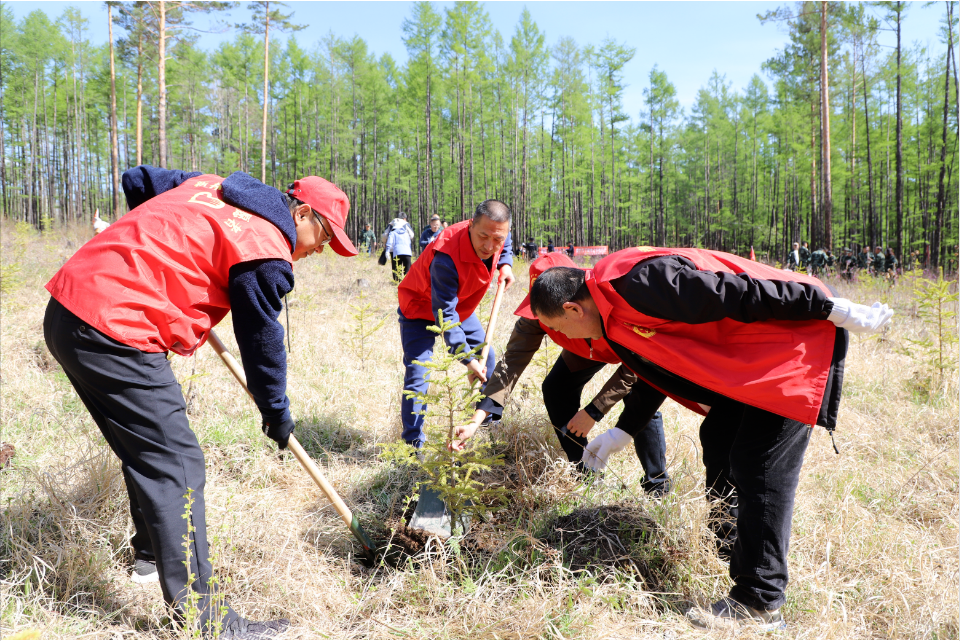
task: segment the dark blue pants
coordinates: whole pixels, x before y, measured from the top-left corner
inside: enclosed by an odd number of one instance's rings
[[[735,517],[736,528],[731,532],[714,529],[717,534],[734,540],[730,557],[730,575],[735,583],[729,595],[735,600],[758,609],[773,610],[785,603],[785,591],[788,581],[787,561],[796,491],[811,429],[802,423],[727,399],[723,403],[714,405],[701,426],[700,433],[706,472],[707,496],[714,500],[733,500],[733,510],[726,513]]]
[[[630,393],[623,399],[624,407],[616,426],[632,436],[636,453],[645,473],[643,484],[645,492],[662,493],[670,486],[667,471],[665,438],[662,417],[658,409],[664,398],[664,394],[657,392],[642,381],[638,381]],[[561,354],[542,384],[542,391],[547,411],[560,443],[569,461],[576,463],[582,459],[583,450],[588,442],[587,438],[574,435],[563,429],[581,408],[581,395],[584,387],[606,364],[574,356],[570,361],[574,363],[573,368]]]
[[[427,391],[429,385],[428,370],[412,361],[428,362],[432,360],[434,346],[438,336],[426,328],[437,323],[433,321],[417,319],[408,319],[399,313],[400,331],[405,372],[403,389],[423,393]],[[427,439],[423,429],[424,417],[421,412],[426,410],[426,405],[404,395],[401,401],[401,417],[403,426],[402,439],[409,444],[422,444]],[[465,332],[468,348],[473,349],[485,342],[485,332],[476,314],[462,320],[460,327]],[[495,368],[496,358],[492,345],[488,353],[486,372],[487,377],[491,376]]]
[[[196,436],[189,427],[183,394],[164,353],[147,353],[120,343],[93,328],[51,298],[44,318],[44,336],[51,353],[61,366],[111,448],[119,458],[130,502],[130,510],[135,532],[131,542],[136,557],[156,561],[164,599],[179,612],[189,587],[201,596],[199,606],[199,624],[206,626],[218,618],[225,625],[238,616],[231,608],[222,616],[211,596],[210,580],[213,576],[206,535],[204,494],[205,476],[204,457]],[[184,518],[187,490],[192,490],[191,524],[195,530],[190,537],[190,572],[195,577],[192,583],[188,580],[184,543],[188,534],[188,521]]]

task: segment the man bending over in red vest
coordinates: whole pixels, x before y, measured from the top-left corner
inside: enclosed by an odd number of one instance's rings
[[[464,441],[472,437],[485,419],[500,420],[509,395],[547,336],[564,349],[542,384],[544,402],[562,449],[581,475],[590,469],[605,467],[608,457],[632,443],[645,473],[642,485],[645,491],[657,497],[669,492],[670,482],[666,467],[665,444],[662,417],[657,409],[664,398],[624,366],[603,339],[571,339],[548,328],[538,321],[530,309],[530,300],[528,295],[514,313],[519,316],[504,353],[484,389],[486,396],[479,402],[471,423],[457,428],[458,443],[453,446],[461,450]],[[591,443],[600,454],[597,464],[588,468],[583,459],[589,431],[621,400],[625,404],[617,424]],[[580,409],[582,388],[607,364],[620,365],[592,401]],[[547,269],[558,266],[576,267],[565,253],[554,252],[530,263],[530,281],[534,282]]]
[[[284,295],[294,287],[293,262],[320,251],[328,244],[342,257],[358,254],[343,229],[350,205],[344,193],[326,180],[311,175],[295,182],[285,194],[239,171],[224,179],[215,175],[139,166],[123,174],[123,186],[131,211],[78,250],[46,285],[51,295],[44,321],[45,341],[121,463],[133,521],[134,581],[159,580],[164,598],[181,618],[189,589],[200,595],[198,619],[205,635],[231,639],[272,638],[290,625],[286,619],[252,623],[229,608],[221,609],[212,595],[212,574],[206,534],[204,493],[205,473],[203,452],[187,420],[185,402],[166,356],[169,351],[188,357],[204,344],[210,332],[230,311],[250,391],[261,411],[263,432],[284,448],[294,427],[286,394],[286,360],[283,328],[277,321]],[[190,492],[193,500],[190,523],[184,519],[184,497]],[[190,568],[185,567],[184,541],[190,539]]]
[[[510,235],[511,211],[505,204],[497,200],[487,200],[478,205],[472,219],[448,226],[425,248],[399,286],[399,321],[405,371],[403,390],[425,392],[429,385],[425,368],[413,361],[431,361],[436,335],[426,328],[437,323],[439,309],[445,320],[462,323],[442,336],[451,352],[463,345],[467,351],[485,342],[485,331],[475,311],[498,271],[508,288],[515,280],[512,271],[512,247]],[[425,443],[423,405],[404,395],[401,401],[402,437],[405,442],[419,448]],[[476,358],[465,359],[464,363],[470,371],[470,378],[485,383],[496,362],[494,350],[490,348],[486,364],[480,364]]]
[[[637,375],[668,394],[690,400],[722,415],[709,432],[700,429],[705,462],[718,453],[728,457],[729,474],[738,496],[737,537],[730,560],[730,575],[735,583],[728,596],[706,608],[693,608],[686,616],[700,628],[734,628],[746,622],[770,631],[785,626],[781,611],[788,579],[787,558],[794,501],[803,459],[813,424],[835,429],[849,332],[876,332],[891,319],[893,311],[878,303],[869,308],[834,296],[817,278],[780,270],[718,251],[642,247],[617,252],[598,262],[591,273],[561,266],[544,272],[531,288],[531,308],[544,325],[571,338],[605,339],[616,354]]]

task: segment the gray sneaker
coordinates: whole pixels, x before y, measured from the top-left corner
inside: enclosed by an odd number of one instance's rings
[[[733,631],[739,628],[748,626],[755,627],[764,632],[770,632],[784,629],[786,624],[779,608],[775,610],[758,610],[726,597],[711,605],[708,609],[696,607],[690,609],[685,616],[696,628],[705,629]]]
[[[156,562],[140,559],[135,559],[134,567],[130,578],[133,583],[140,584],[159,583],[159,577]]]
[[[258,622],[239,617],[226,626],[218,638],[222,639],[233,640],[239,639],[244,640],[255,640],[272,639],[286,631],[289,626],[289,620],[285,619]]]

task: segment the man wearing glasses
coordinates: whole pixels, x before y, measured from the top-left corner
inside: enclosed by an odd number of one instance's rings
[[[123,186],[131,211],[76,251],[46,286],[51,295],[44,322],[45,341],[121,463],[133,522],[134,582],[159,581],[165,601],[182,616],[190,588],[199,595],[199,621],[207,637],[256,639],[276,636],[290,624],[286,619],[253,623],[215,602],[205,525],[204,457],[187,419],[185,401],[166,357],[169,351],[188,357],[204,344],[211,330],[231,311],[235,333],[251,393],[261,411],[263,432],[284,448],[294,427],[286,394],[284,330],[277,320],[284,297],[294,286],[292,263],[331,246],[342,257],[358,254],[344,230],[350,203],[343,192],[323,178],[311,176],[295,181],[285,193],[238,171],[225,179],[215,175],[139,166],[123,174]],[[193,498],[189,523],[184,517],[185,494]],[[185,540],[190,540],[190,568],[185,567]]]

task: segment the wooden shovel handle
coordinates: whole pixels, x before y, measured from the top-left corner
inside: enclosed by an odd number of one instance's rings
[[[505,290],[506,282],[501,276],[499,281],[497,290],[495,296],[491,313],[485,332],[485,344],[482,350],[480,360],[481,366],[485,366],[492,340],[492,330],[495,326]],[[493,372],[487,372],[488,378]]]
[[[291,434],[288,441],[288,447],[298,461],[330,501],[347,526],[351,527],[353,523],[353,515],[334,488],[327,480],[321,471],[301,446],[295,436]],[[248,394],[250,394],[246,381],[245,374],[241,366],[212,329],[208,337],[208,341]]]

